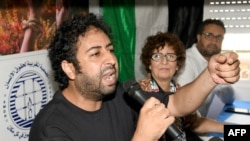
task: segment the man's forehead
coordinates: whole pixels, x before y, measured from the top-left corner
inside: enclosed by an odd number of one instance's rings
[[[77,44],[81,47],[83,47],[88,50],[88,48],[95,47],[95,48],[98,47],[104,47],[108,45],[109,43],[110,45],[110,40],[108,36],[100,29],[95,27],[91,27],[89,28],[88,28],[84,35],[79,37],[79,44]]]
[[[101,29],[94,26],[89,26],[86,30],[86,31],[84,35],[85,36],[89,36],[87,35],[95,33],[100,32],[104,33],[102,29],[101,31]]]

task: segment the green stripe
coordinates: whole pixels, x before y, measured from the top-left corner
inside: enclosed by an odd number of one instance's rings
[[[111,26],[114,39],[111,39],[114,45],[115,49],[115,53],[117,57],[119,64],[119,81],[123,82],[124,81],[128,79],[135,79],[134,63],[135,55],[134,57],[135,51],[136,30],[135,25],[135,10],[134,8],[135,4],[134,0],[104,0],[102,4],[103,4],[103,16],[105,21]]]

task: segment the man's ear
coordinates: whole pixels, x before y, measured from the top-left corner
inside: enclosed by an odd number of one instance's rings
[[[197,42],[200,40],[201,36],[201,34],[197,34],[196,36]]]
[[[72,63],[67,62],[69,61],[64,60],[61,62],[61,66],[63,70],[68,77],[68,78],[72,80],[73,79],[75,79],[75,68]]]

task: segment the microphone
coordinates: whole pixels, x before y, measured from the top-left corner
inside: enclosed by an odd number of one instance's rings
[[[125,91],[128,95],[134,99],[142,105],[143,105],[148,98],[152,96],[149,95],[149,93],[143,92],[141,88],[140,87],[140,86],[136,81],[132,80],[127,80],[127,81],[123,83],[123,87]],[[177,140],[179,141],[184,140],[184,136],[181,130],[174,125],[173,124],[168,127],[167,131],[166,131],[169,136],[173,138],[171,139]]]
[[[219,137],[213,137],[208,140],[209,141],[224,141]]]

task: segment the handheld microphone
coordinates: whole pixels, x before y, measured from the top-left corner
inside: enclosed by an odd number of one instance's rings
[[[142,105],[143,105],[148,98],[152,96],[146,94],[144,94],[146,93],[142,91],[139,84],[135,81],[133,80],[129,80],[124,83],[123,82],[123,87],[126,93]],[[184,140],[183,138],[183,134],[181,130],[174,125],[173,124],[169,126],[166,132],[167,132],[167,134],[175,140]]]

